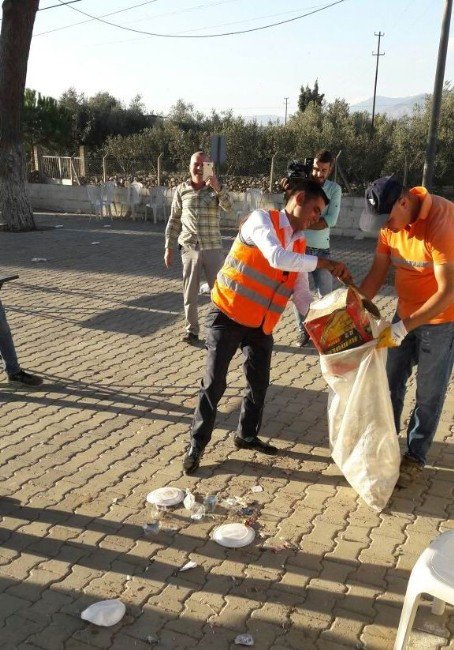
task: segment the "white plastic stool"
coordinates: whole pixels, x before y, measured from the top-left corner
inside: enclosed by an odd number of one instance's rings
[[[443,614],[446,603],[454,605],[454,531],[447,531],[434,540],[418,559],[411,573],[407,588],[395,643],[394,650],[404,650],[406,646],[413,624],[417,609],[423,592],[433,596],[432,612],[437,615]]]

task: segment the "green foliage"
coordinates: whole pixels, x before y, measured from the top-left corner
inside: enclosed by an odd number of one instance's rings
[[[42,144],[47,150],[62,154],[75,152],[80,144],[86,144],[93,148],[98,148],[103,145],[107,137],[113,135],[128,135],[139,132],[154,123],[157,118],[146,114],[140,95],[136,96],[127,108],[118,100],[107,92],[101,92],[89,98],[70,87],[58,100],[50,97],[43,97],[35,91],[29,89],[25,90],[23,127],[25,144],[29,150],[34,144]]]
[[[44,145],[51,148],[58,148],[65,145],[67,138],[67,134],[70,127],[70,112],[64,107],[60,106],[55,98],[49,97],[45,97],[33,90],[26,89],[24,95],[23,117],[22,120],[25,147],[30,150],[33,144],[40,145]]]
[[[324,98],[324,94],[319,93],[318,80],[316,80],[314,84],[313,90],[309,85],[301,86],[300,93],[298,101],[298,108],[300,112],[304,112],[310,105],[312,103],[318,106],[322,106]]]
[[[328,148],[336,154],[342,152],[339,159],[345,176],[352,186],[362,187],[375,177],[395,172],[411,186],[421,181],[432,102],[429,96],[425,106],[400,119],[392,119],[380,114],[376,116],[374,132],[371,137],[369,113],[350,113],[346,100],[337,99],[331,103],[324,102],[316,81],[311,99],[304,108],[290,118],[285,126],[270,123],[266,127],[233,115],[232,111],[215,112],[206,115],[196,110],[192,104],[179,100],[171,109],[168,116],[147,115],[140,96],[135,97],[127,108],[109,93],[100,93],[88,99],[73,89],[66,91],[59,100],[41,97],[33,91],[26,92],[25,125],[27,144],[40,143],[60,149],[57,153],[74,152],[80,144],[87,144],[94,156],[108,155],[123,173],[132,173],[135,169],[155,171],[157,158],[162,153],[162,168],[172,172],[187,170],[191,153],[200,149],[209,152],[211,134],[222,134],[226,137],[227,161],[223,173],[248,176],[268,174],[273,155],[276,175],[282,174],[289,160],[313,155],[319,148]],[[452,152],[454,148],[454,88],[448,83],[444,89],[434,183],[441,185],[452,183],[454,168]]]

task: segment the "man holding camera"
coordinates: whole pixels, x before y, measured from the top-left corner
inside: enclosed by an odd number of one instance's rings
[[[336,182],[328,180],[335,163],[335,158],[330,151],[323,149],[317,153],[313,161],[311,173],[311,178],[320,184],[329,200],[329,204],[325,208],[320,219],[309,227],[305,232],[307,247],[307,253],[321,258],[330,258],[330,230],[336,223],[339,215],[342,193],[341,188]],[[333,290],[333,281],[331,273],[323,268],[317,268],[310,274],[320,298]],[[307,314],[301,314],[295,305],[294,310],[299,333],[298,338],[298,345],[303,348],[309,341],[309,337],[304,327],[304,320]]]
[[[197,151],[191,157],[189,170],[190,178],[179,185],[176,189],[165,234],[165,249],[164,262],[167,268],[171,266],[173,259],[173,252],[177,243],[181,252],[183,272],[183,291],[185,318],[185,333],[181,340],[195,346],[199,340],[198,299],[201,272],[203,268],[210,289],[213,287],[217,274],[223,263],[223,257],[220,227],[220,209],[227,211],[232,207],[228,192],[222,189],[218,179],[213,171],[213,166],[208,156],[201,151]]]
[[[273,339],[272,332],[292,295],[299,308],[304,311],[307,305],[306,290],[308,272],[320,267],[346,281],[351,281],[351,275],[343,263],[306,254],[303,230],[318,220],[328,200],[320,184],[313,180],[296,176],[288,176],[284,210],[255,210],[244,221],[219,273],[211,294],[213,305],[207,316],[207,334],[206,338],[207,360],[190,434],[190,445],[183,462],[183,468],[186,474],[192,474],[198,467],[206,446],[210,441],[214,427],[218,404],[226,388],[226,378],[230,362],[238,349],[243,351],[246,384],[237,431],[233,440],[235,448],[271,455],[279,453],[276,447],[261,440],[258,436],[261,424],[265,397],[269,383]]]

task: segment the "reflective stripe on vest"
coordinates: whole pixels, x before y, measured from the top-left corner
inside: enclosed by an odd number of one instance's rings
[[[224,262],[237,270],[241,273],[276,291],[276,292],[289,298],[292,294],[293,291],[284,286],[279,282],[258,271],[253,268],[229,255]]]
[[[238,234],[222,268],[219,272],[212,293],[212,299],[219,309],[236,322],[251,327],[261,327],[266,334],[271,333],[283,312],[289,299],[292,294],[298,273],[279,270],[272,267],[258,248],[254,245],[246,244]],[[285,232],[280,226],[280,216],[279,211],[273,209],[270,213],[270,219],[281,245],[285,248]],[[305,239],[293,242],[293,252],[303,254],[306,247]]]
[[[282,314],[285,308],[285,305],[281,307],[273,304],[266,298],[258,294],[252,290],[226,276],[220,271],[218,274],[217,279],[220,283],[227,287],[236,293],[252,300],[253,301],[258,303],[268,310],[277,313]]]

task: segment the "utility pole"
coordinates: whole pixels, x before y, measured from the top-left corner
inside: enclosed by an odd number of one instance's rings
[[[288,99],[290,98],[286,97],[284,98],[285,104],[285,112],[284,125],[286,125],[287,121],[287,115]]]
[[[432,184],[436,150],[437,136],[440,117],[443,86],[448,43],[449,37],[450,22],[452,9],[452,0],[445,0],[445,8],[442,23],[437,65],[434,86],[431,117],[426,154],[423,172],[422,185],[430,189]]]
[[[376,67],[374,88],[373,103],[372,111],[371,130],[371,135],[373,135],[374,127],[375,111],[376,93],[378,74],[379,61],[379,57],[385,55],[385,53],[380,53],[380,45],[381,37],[386,35],[380,31],[373,34],[378,37],[378,42],[377,53],[372,52],[372,56],[376,56]]]

